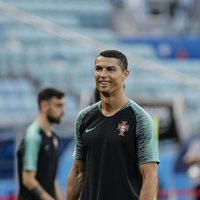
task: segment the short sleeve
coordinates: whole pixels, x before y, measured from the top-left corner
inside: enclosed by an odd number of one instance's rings
[[[74,134],[74,145],[75,145],[73,154],[73,158],[77,160],[85,160],[84,146],[83,143],[81,134],[80,129],[81,124],[82,122],[82,118],[83,118],[82,114],[79,114],[77,118],[75,123]]]
[[[154,125],[153,120],[149,114],[142,110],[137,116],[137,125],[136,129],[137,141],[137,148],[139,165],[150,162],[155,162],[159,163],[159,162],[158,141],[156,137],[156,131]]]
[[[100,105],[100,102],[98,102],[90,106],[88,106],[79,112],[76,119],[74,131],[74,144],[75,146],[73,154],[73,158],[77,160],[81,160],[85,161],[86,157],[85,153],[83,140],[82,137],[81,127],[84,120],[88,112],[89,113],[95,107]]]
[[[24,140],[24,147],[23,164],[23,169],[25,170],[32,171],[36,171],[37,169],[37,167],[38,155],[41,142],[41,136],[36,132],[27,131]]]

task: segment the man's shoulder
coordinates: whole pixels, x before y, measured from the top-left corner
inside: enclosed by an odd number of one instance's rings
[[[82,117],[86,115],[88,113],[93,111],[94,109],[99,107],[100,106],[100,102],[101,101],[97,102],[82,109],[78,114],[79,118],[81,116]]]
[[[136,118],[151,118],[150,114],[142,107],[137,103],[133,100],[130,99],[129,102],[128,106],[130,106],[135,114],[136,116]]]
[[[35,121],[29,125],[26,130],[25,135],[25,139],[27,140],[31,139],[29,140],[40,140],[41,138],[40,132],[40,128],[37,122]]]
[[[127,106],[130,106],[134,112],[143,112],[144,110],[140,105],[133,100],[131,99],[129,99],[129,102]]]

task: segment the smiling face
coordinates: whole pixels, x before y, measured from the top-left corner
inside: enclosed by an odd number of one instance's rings
[[[98,56],[95,63],[95,76],[96,86],[100,92],[102,94],[105,96],[110,96],[114,94],[118,91],[123,91],[123,83],[124,79],[128,76],[129,73],[128,70],[122,70],[122,64],[121,64],[119,59],[111,57],[110,57]]]

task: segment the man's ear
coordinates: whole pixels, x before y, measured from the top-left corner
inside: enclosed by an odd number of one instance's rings
[[[123,80],[124,80],[128,77],[129,73],[129,72],[130,71],[127,70],[123,71]]]
[[[48,107],[48,102],[47,101],[42,101],[41,104],[40,108],[41,106],[41,111],[43,112],[47,111]]]

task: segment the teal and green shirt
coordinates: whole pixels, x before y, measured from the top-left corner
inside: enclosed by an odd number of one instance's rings
[[[83,200],[112,200],[110,199],[119,200],[134,200],[138,199],[142,184],[142,178],[139,170],[139,166],[146,163],[153,162],[159,163],[158,145],[157,143],[155,130],[152,119],[147,112],[132,100],[129,100],[128,104],[112,116],[108,117],[104,116],[101,111],[101,102],[98,102],[84,109],[78,114],[75,126],[75,147],[73,155],[74,159],[86,162],[86,169],[82,197]]]
[[[58,161],[58,138],[54,132],[52,132],[52,136],[47,136],[36,121],[30,125],[27,129],[25,133],[24,137],[20,145],[17,153],[18,165],[19,187],[19,193],[18,200],[37,200],[37,197],[33,196],[33,194],[23,185],[22,180],[22,170],[28,171],[32,171],[36,172],[36,178],[41,185],[49,194],[55,198],[55,193],[54,182],[56,174],[57,167]]]

